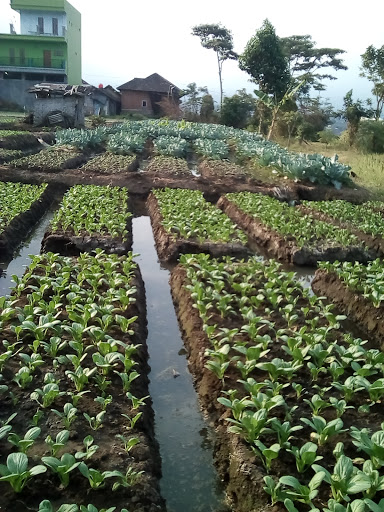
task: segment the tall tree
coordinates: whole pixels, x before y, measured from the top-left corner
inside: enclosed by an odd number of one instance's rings
[[[288,59],[290,72],[293,77],[299,78],[305,75],[307,79],[307,87],[300,92],[308,92],[311,85],[318,91],[326,89],[322,82],[325,79],[335,80],[337,78],[328,72],[326,72],[327,68],[331,68],[336,71],[347,69],[339,55],[345,53],[344,50],[336,48],[316,48],[316,44],[310,35],[294,35],[284,38],[280,38],[280,40],[284,54]]]
[[[363,102],[360,100],[353,101],[352,96],[354,90],[350,90],[345,96],[343,100],[345,105],[339,115],[347,121],[347,128],[348,132],[349,144],[351,146],[355,143],[356,137],[359,127],[360,121],[362,117],[370,117],[372,114],[372,110],[368,107],[364,106]]]
[[[288,61],[283,52],[282,46],[279,39],[276,34],[273,25],[266,18],[262,26],[248,42],[243,54],[239,58],[239,68],[246,72],[252,77],[252,81],[258,85],[261,92],[274,96],[278,101],[283,97],[290,83],[290,74],[288,65]]]
[[[182,109],[193,117],[197,119],[199,115],[202,102],[203,95],[208,94],[208,90],[206,86],[202,87],[198,87],[196,83],[194,82],[187,85],[186,89],[182,90],[180,95],[183,99],[182,105]]]
[[[236,60],[238,56],[233,49],[233,39],[230,30],[218,24],[201,24],[203,25],[198,25],[192,28],[192,35],[197,35],[200,39],[201,43],[204,48],[214,50],[217,56],[218,69],[220,86],[220,107],[221,109],[223,98],[222,73],[222,67],[225,60]]]
[[[376,48],[371,45],[366,49],[365,53],[361,55],[362,59],[362,67],[360,76],[365,77],[372,82],[374,86],[372,92],[376,99],[375,119],[379,121],[384,106],[384,45],[380,48]]]

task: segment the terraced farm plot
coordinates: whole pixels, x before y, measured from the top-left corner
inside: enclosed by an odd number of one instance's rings
[[[365,265],[349,262],[321,263],[313,281],[312,286],[316,293],[326,296],[345,314],[350,318],[373,339],[378,343],[382,351],[384,347],[384,326],[383,322],[384,314],[384,266],[382,260],[378,259]]]
[[[229,218],[213,205],[204,200],[202,192],[182,189],[159,189],[152,192],[148,199],[147,204],[155,238],[159,258],[165,260],[176,260],[180,254],[187,252],[207,252],[214,255],[229,254],[246,255],[250,251],[246,248],[247,237]]]
[[[145,170],[149,172],[162,175],[177,176],[181,176],[190,177],[191,173],[188,167],[186,159],[160,155],[154,157],[150,159],[148,164]]]
[[[218,205],[229,217],[248,233],[251,238],[271,255],[279,260],[301,265],[309,265],[316,266],[317,262],[325,260],[332,261],[339,260],[366,261],[375,257],[375,253],[367,249],[362,242],[351,231],[337,227],[329,223],[322,221],[302,212],[297,208],[268,196],[246,192],[227,194],[219,199]]]
[[[84,253],[77,259],[50,253],[34,257],[23,278],[17,281],[11,298],[0,298],[0,318],[3,336],[0,352],[0,366],[2,377],[0,391],[2,397],[0,438],[1,448],[0,485],[1,495],[0,502],[4,510],[15,512],[34,511],[45,498],[49,502],[38,510],[56,510],[63,502],[87,506],[90,502],[98,508],[85,508],[93,511],[114,506],[123,511],[127,508],[149,512],[165,509],[159,493],[160,460],[153,432],[153,415],[148,394],[145,303],[144,290],[139,271],[131,253],[126,256],[108,255],[99,250],[92,256]]]
[[[277,262],[266,263],[251,259],[246,262],[237,262],[230,258],[220,261],[201,254],[182,256],[180,265],[172,272],[171,287],[189,353],[189,361],[203,406],[214,418],[220,446],[217,458],[227,461],[226,472],[229,477],[227,490],[232,497],[237,511],[265,511],[272,502],[277,510],[297,510],[346,511],[348,503],[360,504],[361,510],[377,510],[382,493],[376,482],[383,467],[384,412],[381,403],[384,392],[383,366],[384,354],[374,346],[345,332],[339,324],[344,317],[336,315],[333,307],[300,286],[292,273],[282,272]]]
[[[119,155],[107,152],[100,155],[98,155],[92,158],[85,164],[81,167],[81,171],[105,174],[112,174],[129,172],[137,170],[138,164],[138,159],[134,156]]]
[[[305,209],[320,218],[323,218],[339,226],[347,227],[367,245],[377,251],[382,255],[384,254],[384,241],[383,237],[384,229],[384,217],[378,208],[380,208],[380,203],[374,202],[358,205],[342,200],[335,200],[333,201],[322,201],[316,202],[302,201]]]
[[[66,169],[72,169],[77,167],[86,161],[86,157],[77,149],[71,146],[53,146],[53,147],[45,149],[36,154],[20,158],[12,161],[10,165],[17,168],[43,172],[57,172]]]
[[[65,194],[61,206],[55,215],[43,240],[42,246],[44,251],[58,252],[67,255],[77,255],[82,251],[90,251],[100,247],[110,253],[124,254],[131,248],[131,214],[128,209],[128,189],[117,187],[86,185],[76,185]]]
[[[51,193],[46,184],[38,185],[31,185],[18,183],[4,182],[0,182],[0,253],[3,257],[6,254],[11,254],[13,250],[42,215],[50,203],[52,199]]]

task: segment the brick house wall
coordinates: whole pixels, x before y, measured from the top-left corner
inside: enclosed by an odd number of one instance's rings
[[[149,92],[141,91],[129,91],[121,90],[121,108],[122,112],[139,112],[145,115],[153,115],[153,107],[151,101],[151,97]]]

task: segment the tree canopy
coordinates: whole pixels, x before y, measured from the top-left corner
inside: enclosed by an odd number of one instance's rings
[[[374,86],[372,92],[376,98],[376,102],[375,117],[377,121],[380,117],[384,106],[384,45],[380,48],[376,48],[371,45],[366,49],[365,53],[361,55],[362,61],[361,76],[365,77],[372,82]]]
[[[223,95],[222,78],[222,68],[224,60],[236,60],[238,56],[233,49],[233,39],[230,30],[218,24],[201,24],[192,28],[192,35],[199,36],[202,46],[207,49],[211,49],[215,51],[217,56],[218,67],[220,86],[220,107],[222,104]]]
[[[283,97],[290,83],[291,76],[289,70],[288,61],[285,55],[280,41],[275,32],[273,25],[266,18],[262,26],[248,42],[243,54],[239,58],[239,67],[250,75],[253,81],[258,85],[261,92],[272,95],[278,99]]]
[[[283,51],[289,62],[289,69],[293,77],[298,77],[307,76],[307,86],[313,85],[314,89],[320,91],[326,89],[322,82],[325,79],[336,80],[335,76],[325,71],[328,67],[336,71],[347,69],[339,55],[344,54],[344,50],[337,48],[316,48],[316,44],[310,35],[294,35],[280,39]]]

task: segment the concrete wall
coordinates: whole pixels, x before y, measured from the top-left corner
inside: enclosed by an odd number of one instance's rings
[[[25,111],[32,111],[35,99],[34,95],[27,92],[28,88],[32,87],[37,83],[36,80],[0,80],[0,99],[4,101],[14,103],[22,107],[25,107]]]
[[[63,13],[52,11],[51,12],[47,11],[28,10],[24,10],[20,12],[20,30],[21,34],[29,35],[37,33],[38,18],[41,17],[44,19],[44,35],[53,35],[52,18],[58,18],[58,36],[65,37],[67,28],[67,16],[63,11]]]
[[[69,97],[45,98],[36,98],[34,106],[34,125],[40,125],[44,124],[44,119],[46,116],[54,111],[60,111],[68,115],[75,120],[74,127],[80,127],[84,126],[84,97],[68,96]]]
[[[153,115],[153,108],[150,95],[148,92],[140,91],[126,91],[122,90],[121,93],[121,106],[122,112],[137,112],[141,113],[145,115]],[[142,104],[146,100],[146,105],[144,108]]]

